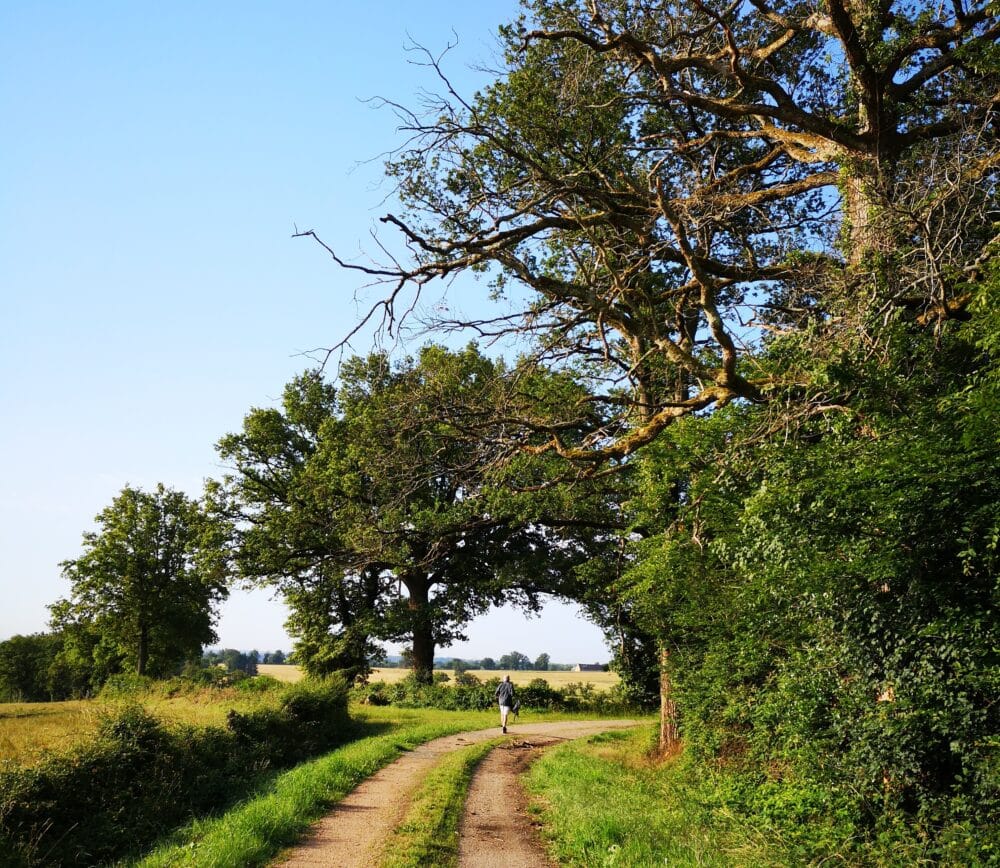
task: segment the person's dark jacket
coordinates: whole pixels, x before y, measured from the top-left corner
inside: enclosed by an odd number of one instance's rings
[[[512,707],[514,704],[514,697],[515,693],[513,683],[506,681],[502,681],[496,689],[495,696],[499,705]]]

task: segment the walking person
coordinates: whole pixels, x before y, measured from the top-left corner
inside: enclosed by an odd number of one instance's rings
[[[495,697],[499,703],[502,732],[506,734],[508,717],[515,703],[515,696],[514,685],[511,683],[509,673],[498,686],[495,692]]]

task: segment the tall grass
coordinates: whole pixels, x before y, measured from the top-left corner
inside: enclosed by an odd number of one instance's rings
[[[194,866],[212,868],[266,865],[283,849],[299,840],[311,824],[362,781],[406,751],[434,738],[484,726],[484,715],[410,711],[404,714],[378,709],[367,715],[369,724],[381,723],[395,728],[389,733],[361,739],[275,777],[269,791],[247,801],[217,818],[193,822],[172,835],[169,840],[135,865],[150,868],[173,866]]]
[[[17,763],[21,765],[32,765],[42,760],[48,752],[66,750],[93,735],[97,730],[101,718],[100,707],[91,701],[69,701],[52,703],[0,703],[0,766],[6,763]]]
[[[35,765],[53,752],[62,752],[89,740],[95,736],[103,719],[118,712],[126,704],[140,703],[149,712],[164,722],[200,726],[224,726],[230,710],[245,714],[274,704],[276,694],[282,690],[282,684],[269,678],[256,678],[228,687],[199,687],[181,683],[180,679],[154,684],[147,690],[121,697],[55,702],[21,703],[0,703],[0,765],[14,763],[23,766]]]
[[[731,823],[702,807],[697,790],[686,781],[682,764],[671,761],[657,766],[647,759],[654,732],[648,727],[637,730],[606,733],[563,745],[544,754],[528,774],[528,787],[533,796],[532,810],[542,819],[551,852],[561,864],[577,866],[756,866],[787,864],[769,853],[766,844],[750,830]]]

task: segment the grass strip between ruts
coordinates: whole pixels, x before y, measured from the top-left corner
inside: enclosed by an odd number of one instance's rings
[[[378,863],[381,868],[415,868],[419,866],[434,866],[438,868],[449,868],[458,864],[459,827],[466,798],[474,771],[485,756],[498,745],[510,739],[499,738],[469,746],[449,754],[431,770],[412,798],[409,810],[386,843]]]
[[[276,777],[269,792],[240,804],[220,817],[194,821],[171,836],[171,840],[133,865],[142,867],[191,865],[201,868],[234,868],[265,865],[283,849],[297,842],[307,827],[365,779],[406,751],[432,739],[470,729],[469,719],[459,718],[452,721],[406,727],[388,734],[361,739],[314,760],[306,762]]]

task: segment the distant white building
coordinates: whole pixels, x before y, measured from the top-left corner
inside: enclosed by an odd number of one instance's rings
[[[598,663],[590,664],[579,663],[574,665],[572,671],[577,672],[603,672],[605,668],[604,665]]]

